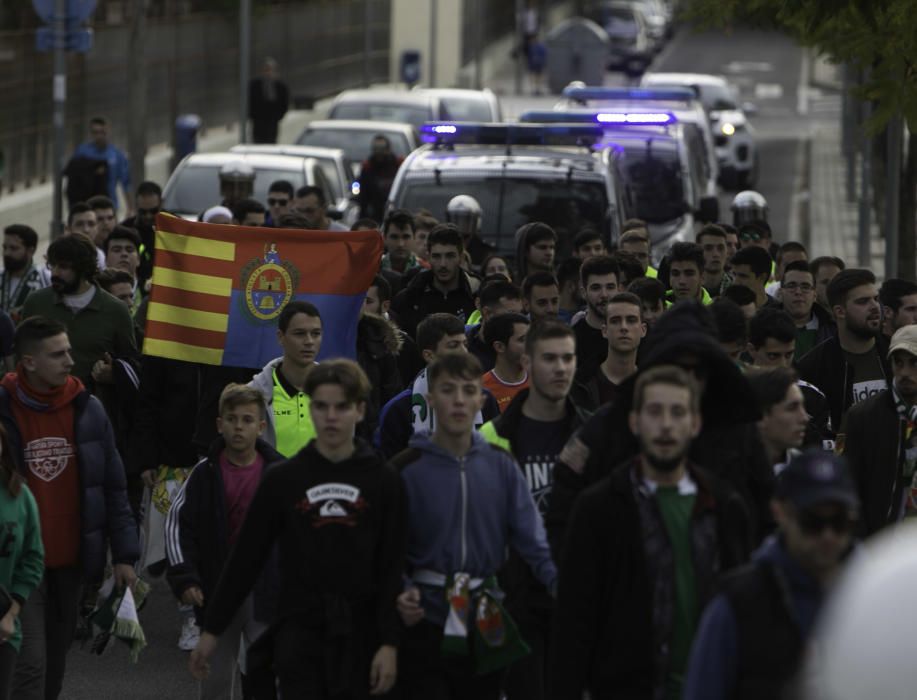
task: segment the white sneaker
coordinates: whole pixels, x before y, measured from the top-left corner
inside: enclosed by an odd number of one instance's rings
[[[190,616],[185,618],[181,631],[178,643],[178,648],[184,651],[191,651],[195,649],[198,643],[200,635],[200,628],[196,625],[194,616]]]

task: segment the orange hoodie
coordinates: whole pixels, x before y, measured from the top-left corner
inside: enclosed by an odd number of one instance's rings
[[[79,379],[72,377],[62,386],[48,392],[40,391],[29,385],[21,366],[17,372],[6,374],[0,383],[10,394],[12,414],[20,432],[28,485],[34,496],[38,506],[41,531],[45,552],[45,567],[52,568],[74,566],[79,563],[81,530],[80,480],[77,462],[73,400],[84,388]]]

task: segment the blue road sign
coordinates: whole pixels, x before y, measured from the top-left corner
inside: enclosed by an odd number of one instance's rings
[[[66,5],[66,16],[69,22],[78,24],[86,21],[93,14],[98,0],[67,0]],[[32,0],[33,7],[38,15],[45,23],[50,24],[54,22],[55,0]]]
[[[88,28],[69,29],[65,35],[65,51],[84,53],[89,51],[92,47],[93,35],[93,30]],[[36,31],[36,50],[40,52],[49,52],[55,50],[55,33],[53,27],[39,27]]]

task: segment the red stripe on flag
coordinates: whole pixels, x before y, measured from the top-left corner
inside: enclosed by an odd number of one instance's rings
[[[153,287],[151,301],[189,309],[218,313],[229,313],[231,297],[220,296],[187,291],[179,289],[158,285]]]
[[[240,264],[234,261],[224,261],[161,249],[157,249],[155,254],[157,267],[182,270],[199,274],[221,277],[227,277],[233,279],[233,286],[239,288]]]
[[[216,349],[223,349],[225,345],[226,333],[192,328],[158,321],[148,320],[146,327],[146,337],[159,340],[171,341]]]

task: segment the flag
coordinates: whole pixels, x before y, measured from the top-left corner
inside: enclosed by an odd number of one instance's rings
[[[310,301],[319,309],[323,323],[323,338],[319,358],[355,356],[357,325],[365,294],[380,266],[383,242],[378,231],[331,232],[221,225],[187,221],[160,213],[156,219],[155,258],[144,345],[144,354],[198,363],[249,368],[261,367],[281,354],[276,335],[278,318],[285,305],[294,300]]]

